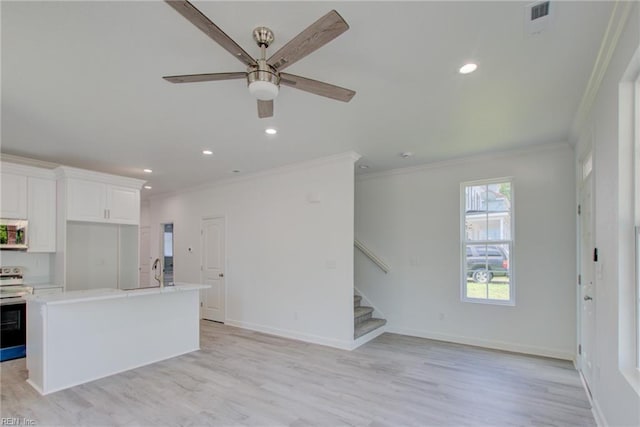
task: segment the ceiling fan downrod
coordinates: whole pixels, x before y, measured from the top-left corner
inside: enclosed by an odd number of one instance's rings
[[[267,63],[266,56],[266,50],[274,39],[274,34],[268,27],[258,27],[253,30],[253,37],[261,50],[261,58],[257,60],[257,65],[252,65],[247,68],[247,83],[250,91],[257,99],[265,101],[273,100],[277,95],[279,91],[280,79],[280,75],[272,66]]]

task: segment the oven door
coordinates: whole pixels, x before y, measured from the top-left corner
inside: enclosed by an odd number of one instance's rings
[[[0,361],[21,357],[25,357],[26,331],[26,305],[25,301],[8,304],[4,302],[0,307],[0,316],[1,320],[0,327]]]

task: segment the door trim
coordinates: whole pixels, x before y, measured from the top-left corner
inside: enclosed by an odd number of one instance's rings
[[[204,285],[204,253],[202,249],[204,242],[204,229],[203,225],[205,221],[209,220],[222,219],[223,223],[224,235],[223,249],[225,254],[223,262],[224,276],[224,312],[223,323],[226,324],[228,319],[227,312],[227,296],[229,272],[227,261],[228,257],[227,252],[228,230],[226,214],[214,214],[201,217],[200,226],[200,283]],[[199,313],[200,319],[203,319],[202,313],[203,303],[203,295],[205,295],[206,290],[200,291],[200,309]]]

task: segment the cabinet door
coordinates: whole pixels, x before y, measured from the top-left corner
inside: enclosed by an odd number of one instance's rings
[[[121,224],[130,224],[135,225],[139,224],[140,212],[140,199],[139,190],[124,187],[112,186],[107,186],[107,200],[108,218],[109,222]]]
[[[24,176],[6,173],[1,173],[1,198],[0,217],[4,218],[19,219],[27,219],[27,177]]]
[[[106,184],[90,181],[74,179],[69,179],[67,187],[67,219],[73,221],[80,221],[103,222],[107,222],[106,189]]]
[[[29,226],[28,230],[29,236],[29,252],[56,252],[56,181],[40,178],[28,177],[28,214]]]

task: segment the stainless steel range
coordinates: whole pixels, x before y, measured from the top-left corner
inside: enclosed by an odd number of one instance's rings
[[[33,293],[33,287],[23,285],[23,271],[21,267],[0,267],[0,361],[9,360],[26,356],[26,302],[23,296]]]

